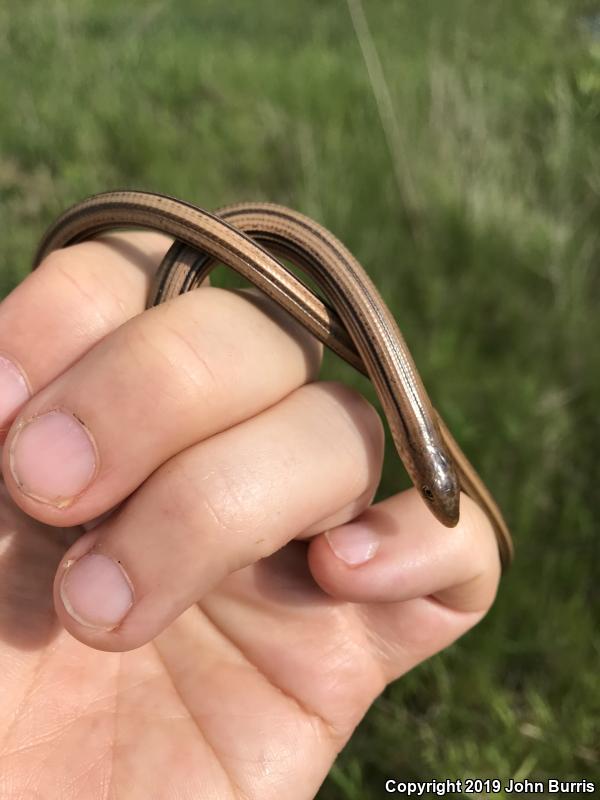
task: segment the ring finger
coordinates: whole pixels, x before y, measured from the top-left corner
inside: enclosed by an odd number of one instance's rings
[[[338,383],[319,383],[303,386],[264,412],[176,455],[157,470],[114,516],[83,536],[71,547],[58,570],[55,582],[55,605],[63,623],[79,640],[103,650],[125,650],[140,646],[160,633],[172,620],[231,573],[272,553],[293,538],[350,520],[369,505],[380,477],[383,449],[383,428],[377,413],[360,395]]]

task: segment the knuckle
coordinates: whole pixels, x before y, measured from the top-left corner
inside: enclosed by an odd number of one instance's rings
[[[61,269],[70,258],[69,248],[61,248],[52,251],[45,256],[37,267],[38,274],[48,271],[53,271],[56,269]]]
[[[358,432],[361,446],[367,445],[371,457],[382,458],[383,454],[385,434],[381,418],[375,407],[358,391],[341,382],[335,381],[328,381],[320,384],[324,390],[323,395],[325,402],[323,412],[327,425],[342,425],[347,439],[348,431]]]
[[[381,425],[379,416],[374,406],[357,390],[340,381],[333,381],[322,381],[321,386],[326,390],[326,395],[332,399],[338,405],[364,418],[375,426],[377,424]]]
[[[149,321],[142,315],[121,328],[122,343],[128,359],[135,364],[140,381],[154,387],[155,391],[180,406],[188,407],[190,402],[205,399],[214,394],[215,388],[219,388],[219,381],[209,354],[205,354],[201,345],[195,342],[193,337],[182,326],[163,321],[158,326],[154,324],[154,320]]]
[[[248,479],[248,475],[236,465],[223,460],[202,464],[196,461],[193,465],[180,464],[173,472],[165,490],[166,505],[164,512],[171,525],[175,518],[177,529],[185,531],[195,531],[202,534],[195,539],[203,551],[209,543],[214,544],[217,552],[239,552],[239,542],[254,541],[253,532],[263,531],[268,524],[263,492],[257,492],[255,483]]]
[[[115,293],[108,290],[106,282],[96,269],[92,260],[85,256],[81,245],[75,245],[55,250],[48,254],[42,261],[36,271],[52,293],[56,301],[57,307],[61,305],[66,308],[77,306],[85,307],[88,313],[93,310],[100,330],[111,329],[123,323],[128,316],[123,300]]]
[[[262,325],[270,328],[273,323],[282,331],[298,343],[302,348],[308,363],[308,368],[312,367],[316,374],[321,363],[324,349],[323,344],[314,336],[279,303],[271,298],[255,286],[232,290],[229,294],[237,298],[242,298],[261,314]]]
[[[298,391],[299,399],[309,411],[313,436],[321,442],[333,445],[331,453],[335,453],[336,465],[339,475],[353,497],[359,497],[379,481],[383,462],[384,432],[381,420],[375,409],[360,393],[344,384],[333,381],[305,385]]]

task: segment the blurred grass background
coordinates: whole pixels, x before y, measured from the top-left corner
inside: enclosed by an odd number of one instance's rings
[[[25,274],[42,229],[66,206],[91,193],[112,188],[141,188],[173,194],[208,208],[246,199],[269,199],[306,212],[333,230],[363,262],[397,316],[435,404],[498,498],[515,536],[517,555],[489,618],[460,642],[387,689],[343,752],[318,797],[362,800],[384,796],[384,778],[442,779],[472,776],[582,779],[600,777],[599,493],[600,303],[600,4],[562,0],[395,0],[302,0],[118,2],[114,0],[5,0],[0,9],[0,289],[6,294]],[[381,498],[407,484],[402,468],[389,442]],[[374,400],[368,383],[330,356],[322,375],[350,381]]]

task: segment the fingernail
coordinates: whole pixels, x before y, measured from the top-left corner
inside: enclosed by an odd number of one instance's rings
[[[62,508],[68,506],[90,483],[96,471],[97,457],[96,449],[89,433],[82,423],[71,413],[59,410],[54,410],[25,421],[11,442],[10,466],[14,479],[24,493],[34,499]]]
[[[131,583],[122,567],[114,560],[102,554],[96,553],[88,553],[72,564],[68,564],[60,585],[60,593],[63,604],[70,615],[80,624],[98,629],[111,630],[121,622],[133,604],[133,592]]]
[[[365,525],[357,523],[345,525],[325,534],[330,546],[336,556],[350,566],[356,566],[370,560],[378,550],[380,542],[379,537],[372,529]]]
[[[0,430],[6,430],[18,411],[27,401],[30,397],[30,393],[27,381],[19,368],[8,358],[0,355]]]

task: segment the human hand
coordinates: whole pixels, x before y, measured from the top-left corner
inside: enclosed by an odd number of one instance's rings
[[[500,571],[496,540],[484,513],[464,495],[459,526],[444,529],[412,489],[370,506],[382,470],[383,432],[377,413],[360,395],[338,383],[317,382],[321,346],[266,298],[253,291],[227,291],[208,286],[142,313],[153,273],[170,241],[156,233],[113,234],[54,253],[0,304],[0,425],[7,430],[0,498],[0,687],[2,731],[0,796],[14,798],[223,798],[312,798],[344,743],[383,687],[453,641],[482,618],[495,597]],[[8,360],[21,366],[27,379],[19,378]]]

